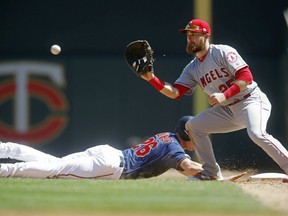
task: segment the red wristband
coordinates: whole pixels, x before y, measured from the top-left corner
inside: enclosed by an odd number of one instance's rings
[[[228,99],[238,94],[239,92],[240,94],[240,88],[237,84],[233,84],[232,86],[227,89],[227,90],[223,92],[226,98],[227,99]]]
[[[165,84],[166,83],[158,78],[159,77],[154,76],[150,81],[149,79],[149,83],[159,91],[160,91],[164,88]]]

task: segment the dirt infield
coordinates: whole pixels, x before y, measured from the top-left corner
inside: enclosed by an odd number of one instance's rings
[[[234,182],[237,186],[241,188],[244,192],[250,195],[264,204],[277,210],[280,210],[288,214],[288,183],[284,183],[280,180],[258,180],[250,181],[249,178],[250,175],[254,175],[256,173],[252,170],[248,170],[246,175]],[[171,170],[166,173],[158,177],[161,178],[181,178],[185,179],[185,177],[175,171]],[[223,171],[223,175],[226,176],[233,175],[241,172],[236,171],[229,171],[225,170],[227,171]]]
[[[282,181],[278,180],[259,180],[257,181],[252,181],[246,182],[248,181],[237,182],[236,184],[245,192],[249,194],[256,199],[261,201],[262,202],[266,205],[278,210],[282,210],[288,213],[288,183],[282,183]]]
[[[244,177],[241,178],[235,182],[236,185],[241,188],[244,192],[249,194],[256,199],[260,201],[266,205],[273,208],[277,210],[282,210],[288,214],[288,183],[283,183],[282,180],[255,180],[251,181],[249,178],[250,175],[255,175],[254,171],[248,171],[248,174]],[[232,174],[227,171],[225,172],[224,170],[223,174],[228,175]]]

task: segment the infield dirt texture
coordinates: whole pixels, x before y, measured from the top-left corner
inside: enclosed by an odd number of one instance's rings
[[[22,179],[0,179],[0,216],[53,216],[88,216],[92,215],[111,216],[136,216],[182,216],[186,215],[207,216],[242,216],[246,215],[251,216],[270,215],[277,216],[288,215],[288,184],[280,181],[247,181],[249,174],[254,174],[252,172],[233,183],[227,182],[187,182],[185,177],[172,170],[156,178],[141,180],[102,181],[90,180],[63,180],[52,179],[48,180]],[[239,173],[234,171],[223,171],[225,176]]]
[[[250,181],[249,176],[256,174],[254,170],[249,170],[246,176],[243,177],[232,183],[240,188],[243,192],[248,194],[254,199],[259,201],[266,206],[281,212],[281,214],[288,216],[288,183],[284,183],[280,180],[260,180]],[[172,170],[159,177],[164,178],[170,178],[174,175],[175,177],[184,178],[176,172]],[[232,175],[238,173],[237,171],[223,171],[223,175],[227,176]]]

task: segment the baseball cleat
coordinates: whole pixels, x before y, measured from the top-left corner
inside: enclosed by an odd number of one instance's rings
[[[193,181],[197,180],[196,181],[200,180],[202,181],[213,180],[217,180],[215,177],[209,176],[201,172],[198,173],[192,177],[188,178],[187,181]]]
[[[225,181],[229,181],[233,182],[245,175],[247,174],[247,172],[243,172],[238,174],[226,177],[218,178],[218,179],[214,177],[210,176],[207,175],[200,172],[198,173],[194,176],[190,178],[186,179],[189,181],[200,180],[210,180]]]

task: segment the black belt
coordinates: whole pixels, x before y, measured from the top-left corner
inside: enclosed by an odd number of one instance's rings
[[[234,105],[250,97],[251,95],[251,93],[247,93],[249,94],[244,95],[242,98],[238,99],[231,103],[226,106],[229,106]]]
[[[122,156],[120,156],[120,162],[119,167],[124,167],[124,157]]]

